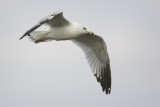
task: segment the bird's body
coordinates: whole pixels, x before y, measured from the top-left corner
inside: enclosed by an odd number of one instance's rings
[[[67,26],[61,27],[57,27],[51,28],[49,32],[50,32],[49,37],[50,37],[54,40],[68,40],[73,39],[81,35],[82,33],[79,29],[78,25],[79,27],[80,25],[76,23],[71,23]]]
[[[111,89],[111,77],[110,62],[108,54],[106,45],[104,41],[100,36],[94,35],[94,33],[89,31],[83,26],[80,24],[66,20],[63,16],[62,12],[57,12],[55,13],[50,15],[43,19],[36,25],[27,31],[20,39],[28,35],[29,39],[36,43],[48,41],[53,40],[58,40],[56,41],[63,40],[71,40],[75,43],[80,46],[83,51],[84,51],[89,64],[92,69],[92,71],[97,79],[98,83],[99,81],[101,85],[104,92],[105,90],[106,94],[110,93]],[[50,29],[46,31],[34,31],[43,24],[48,24],[46,25],[50,26]]]
[[[31,40],[35,41],[36,43],[49,40],[58,40],[56,41],[61,40],[68,40],[76,38],[79,36],[80,36],[84,33],[81,31],[83,31],[80,24],[73,22],[69,24],[68,25],[68,26],[52,27],[47,31],[34,31],[29,34],[32,35],[28,37],[32,39]],[[36,38],[36,36],[38,33],[38,38]],[[41,39],[38,39],[39,38]]]

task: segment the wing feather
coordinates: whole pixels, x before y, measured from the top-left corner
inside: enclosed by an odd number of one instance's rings
[[[41,26],[41,25],[46,24],[52,27],[56,27],[65,26],[69,24],[70,22],[63,17],[63,12],[56,12],[52,14],[51,14],[46,17],[42,19],[34,26],[24,33],[24,35],[19,39],[21,39],[28,35],[29,37],[31,32],[32,32]]]
[[[110,94],[111,90],[111,75],[110,62],[108,54],[106,45],[103,39],[99,36],[95,35],[86,34],[84,35],[83,35],[77,38],[72,40],[75,43],[85,52],[86,57],[94,75],[97,79],[97,83],[98,82],[101,84],[102,88],[102,90],[106,92],[106,94]]]

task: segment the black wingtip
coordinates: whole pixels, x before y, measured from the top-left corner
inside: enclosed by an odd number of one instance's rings
[[[110,94],[111,93],[111,89],[109,88],[107,89],[106,90],[106,94]]]
[[[111,73],[110,64],[106,64],[106,67],[102,68],[101,67],[101,72],[100,77],[96,75],[98,74],[94,74],[94,75],[97,79],[97,83],[98,81],[100,83],[102,87],[102,91],[106,93],[106,95],[111,94]]]
[[[29,36],[31,36],[30,33],[26,32],[19,40],[23,39],[24,37],[28,35]]]
[[[25,33],[19,40],[23,39],[26,35]]]
[[[109,95],[111,92],[110,88],[108,91]]]
[[[20,41],[23,37],[20,37],[22,38],[19,38]]]

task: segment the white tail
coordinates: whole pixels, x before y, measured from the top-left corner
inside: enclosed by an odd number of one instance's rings
[[[46,35],[49,33],[46,31],[35,31],[29,34],[31,35],[28,36],[31,41],[35,43],[37,43],[47,41]]]

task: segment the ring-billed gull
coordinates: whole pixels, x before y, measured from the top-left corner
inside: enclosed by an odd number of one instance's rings
[[[27,31],[24,34],[20,39],[28,35],[29,39],[36,43],[48,41],[53,40],[70,40],[77,44],[84,52],[90,66],[94,75],[97,79],[97,81],[101,84],[102,88],[102,90],[106,92],[106,94],[110,94],[111,90],[111,75],[110,62],[108,54],[106,45],[102,37],[96,35],[92,32],[87,30],[87,28],[77,23],[68,21],[68,20],[63,17],[63,12],[56,12],[54,13],[49,15],[38,22],[38,24],[37,24]],[[45,24],[51,27],[50,28],[48,31],[34,31],[38,28],[44,24]]]

